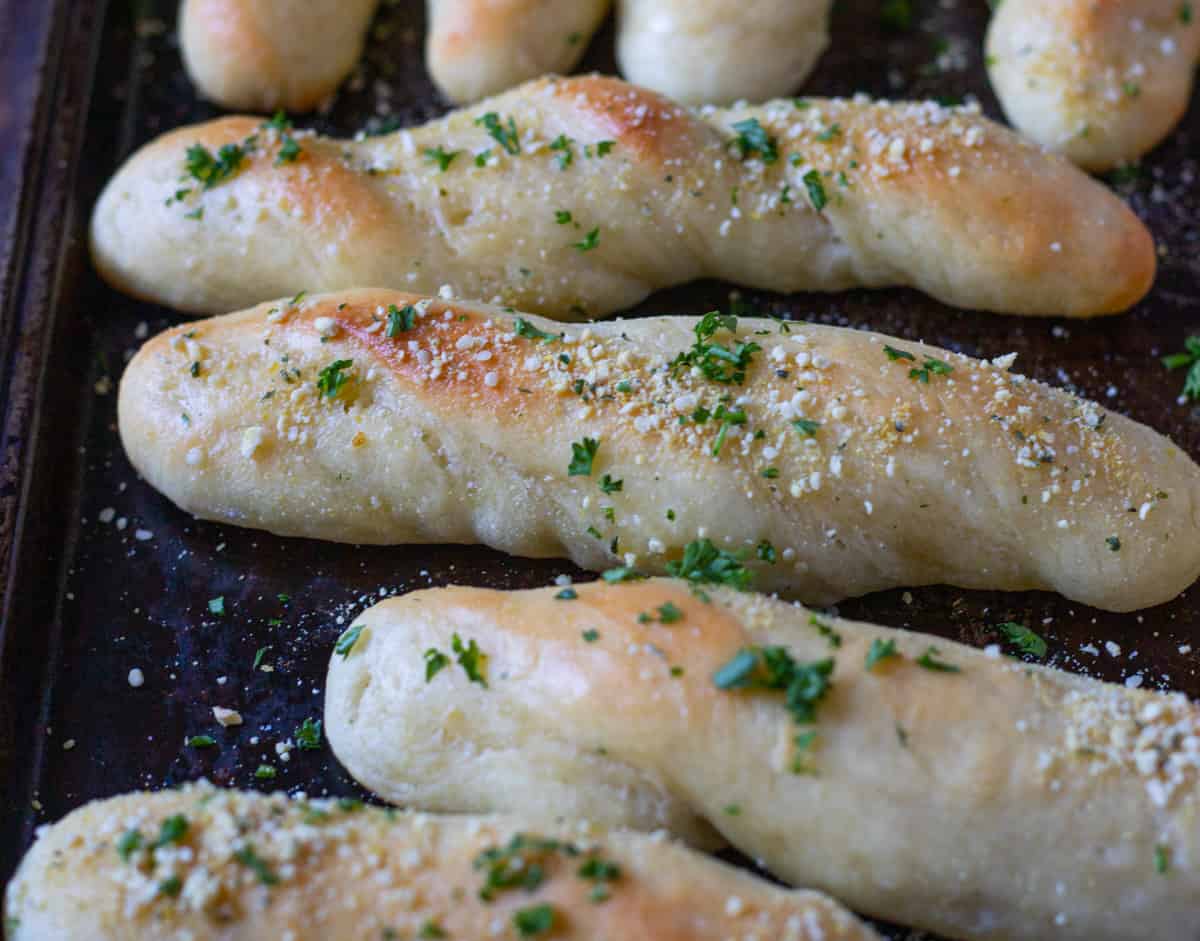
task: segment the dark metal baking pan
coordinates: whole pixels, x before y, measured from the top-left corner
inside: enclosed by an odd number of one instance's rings
[[[5,590],[0,638],[0,756],[4,803],[0,832],[0,878],[8,878],[36,827],[93,798],[205,777],[228,785],[358,793],[325,747],[280,760],[273,746],[321,710],[325,664],[333,639],[355,612],[382,594],[456,582],[511,587],[542,585],[570,565],[514,559],[474,547],[360,548],[294,540],[195,521],[168,504],[131,471],[116,436],[115,388],[124,363],[143,337],[179,320],[173,312],[122,297],[100,282],[87,261],[84,234],[89,210],[106,178],[132,149],[167,128],[212,116],[216,109],[197,100],[183,72],[174,35],[175,0],[0,2],[3,157],[0,164],[0,389],[4,396],[0,497],[0,572]],[[1166,373],[1157,360],[1200,326],[1200,108],[1194,105],[1181,130],[1116,186],[1152,228],[1160,244],[1160,275],[1154,292],[1129,315],[1090,323],[979,315],[951,309],[908,291],[784,297],[746,292],[742,299],[765,313],[878,330],[987,357],[1017,351],[1019,370],[1088,395],[1169,435],[1196,457],[1200,454],[1200,410],[1177,401],[1180,377]],[[884,593],[840,605],[841,614],[937,633],[979,645],[998,640],[995,624],[1013,619],[1032,626],[1049,640],[1051,663],[1104,678],[1198,694],[1195,590],[1162,607],[1124,617],[1097,612],[1048,594],[1007,594],[930,588]],[[988,11],[983,3],[914,2],[911,29],[889,32],[878,1],[844,0],[835,6],[832,48],[805,89],[807,93],[979,99],[990,115],[1000,115],[983,74],[980,46]],[[326,111],[298,122],[341,134],[382,121],[419,122],[447,108],[428,82],[422,62],[423,4],[415,0],[386,5],[377,18],[366,63]],[[709,281],[653,296],[640,311],[698,312],[730,304],[730,286]],[[595,39],[585,66],[611,71],[612,27]],[[212,720],[213,705],[237,708],[246,724],[224,731]],[[185,748],[185,737],[202,732],[218,739],[213,749]],[[253,772],[264,761],[280,769],[275,781],[259,782]],[[143,686],[129,684],[135,667],[145,676]],[[223,616],[208,608],[223,596]]]

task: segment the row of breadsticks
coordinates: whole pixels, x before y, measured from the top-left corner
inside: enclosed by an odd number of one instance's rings
[[[730,844],[788,882],[828,892],[862,912],[962,938],[1091,941],[1187,937],[1199,920],[1200,709],[1183,697],[1116,687],[926,636],[840,620],[742,590],[754,585],[825,602],[891,585],[937,582],[992,588],[1050,588],[1099,607],[1124,610],[1169,600],[1200,571],[1200,467],[1151,429],[1011,372],[1009,358],[991,363],[866,332],[719,315],[570,326],[485,305],[366,290],[294,299],[172,329],[148,342],[126,369],[119,396],[119,430],[132,463],[151,484],[194,515],[282,533],[360,543],[481,542],[525,556],[566,556],[605,575],[597,584],[508,593],[469,589],[416,592],[366,610],[337,641],[326,684],[325,730],[336,755],[355,778],[384,798],[420,811],[508,816],[440,818],[362,810],[357,803],[259,797],[200,788],[93,803],[51,828],[32,849],[7,895],[16,938],[409,938],[854,939],[875,936],[825,895],[781,891],[642,832],[666,830],[699,849]]]
[[[1137,159],[1166,136],[1186,109],[1200,46],[1200,21],[1189,0],[1132,0],[1098,3],[1093,0],[1007,0],[996,4],[986,43],[986,62],[994,88],[1011,122],[1026,135],[1091,170],[1103,170]],[[831,0],[621,0],[616,53],[622,72],[629,80],[689,104],[729,103],[741,99],[759,101],[795,92],[827,46]],[[378,0],[183,0],[180,16],[181,47],[191,75],[204,93],[229,108],[308,110],[332,93],[358,61]],[[610,0],[429,0],[426,57],[434,81],[453,101],[468,103],[544,74],[572,70],[611,5]]]

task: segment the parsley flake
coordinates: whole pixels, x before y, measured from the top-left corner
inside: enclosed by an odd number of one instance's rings
[[[535,937],[547,934],[551,931],[555,924],[556,916],[554,908],[547,903],[517,910],[513,915],[512,920],[514,926],[521,937]]]
[[[297,747],[303,750],[317,750],[321,748],[322,740],[322,721],[306,717],[294,733]]]
[[[1186,400],[1200,400],[1200,336],[1194,335],[1188,337],[1184,342],[1185,351],[1161,358],[1161,363],[1170,371],[1184,366],[1188,367],[1180,397]]]
[[[473,122],[478,126],[482,126],[491,137],[510,155],[516,155],[520,152],[518,132],[513,118],[509,117],[506,126],[501,120],[498,114],[494,112],[488,112]]]
[[[572,456],[568,466],[568,476],[588,476],[592,475],[594,460],[600,443],[595,439],[585,437],[581,442],[571,442]]]
[[[423,655],[425,662],[425,677],[427,684],[444,668],[449,665],[450,661],[446,655],[435,648],[430,648],[425,651]]]
[[[516,336],[533,340],[535,339],[544,342],[550,342],[562,339],[563,334],[556,334],[543,331],[538,328],[529,322],[522,318],[517,318],[514,323],[514,332]]]
[[[733,124],[732,129],[737,132],[736,145],[743,160],[754,155],[759,155],[765,164],[772,164],[778,160],[778,148],[776,138],[770,135],[756,118],[750,118]]]
[[[816,212],[821,212],[828,203],[828,197],[819,173],[815,168],[805,173],[802,179],[807,191],[810,202]]]
[[[335,644],[334,652],[345,660],[354,648],[360,636],[366,625],[362,624],[358,624],[350,627],[339,636]]]
[[[322,369],[318,373],[317,387],[320,394],[329,398],[335,398],[348,380],[343,371],[353,366],[353,361],[349,359],[338,359]]]
[[[738,557],[716,546],[708,537],[688,543],[680,560],[667,562],[667,571],[671,576],[682,578],[695,584],[711,584],[726,585],[739,590],[748,590],[754,574],[745,567]]]
[[[571,245],[581,252],[589,251],[597,247],[600,233],[599,226],[590,230],[583,239]]]
[[[998,629],[1003,635],[1007,641],[1017,647],[1021,653],[1041,659],[1046,656],[1048,649],[1046,641],[1040,636],[1022,624],[1015,622],[1005,622],[998,625]]]
[[[872,642],[865,658],[865,669],[871,672],[878,664],[900,656],[895,641],[890,639],[886,640],[875,638]]]
[[[479,684],[486,689],[488,685],[484,676],[486,671],[487,657],[480,649],[475,640],[471,639],[465,644],[456,632],[452,636],[452,651],[455,655],[456,662],[462,667],[470,682]]]
[[[445,151],[439,146],[435,148],[425,148],[424,153],[426,157],[429,161],[437,164],[440,172],[445,172],[460,153],[462,151]]]
[[[576,600],[578,597],[576,590],[570,587],[566,587],[559,591],[555,596],[555,600]]]
[[[387,307],[387,325],[385,333],[388,338],[394,338],[405,332],[412,330],[414,326],[416,313],[415,308],[411,305],[405,305],[401,308],[393,304]]]
[[[937,672],[954,673],[961,672],[961,668],[955,665],[942,661],[938,659],[939,653],[938,648],[931,646],[915,661],[918,665],[925,669]]]
[[[697,339],[692,348],[677,355],[670,365],[672,376],[685,367],[698,369],[706,379],[723,384],[743,384],[754,353],[762,349],[757,343],[738,341],[732,348],[712,340],[715,335],[723,330],[736,335],[737,319],[734,315],[723,315],[716,311],[711,311],[703,316],[696,324],[693,329]]]

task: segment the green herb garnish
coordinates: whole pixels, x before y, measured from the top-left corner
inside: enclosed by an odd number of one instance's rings
[[[568,466],[568,476],[590,476],[592,473],[594,461],[600,443],[595,439],[585,437],[581,442],[571,442],[572,456]]]
[[[1046,642],[1043,638],[1022,624],[1015,622],[1005,622],[998,625],[998,630],[1003,634],[1007,641],[1017,647],[1021,653],[1041,659],[1046,656],[1048,649]]]
[[[344,660],[347,659],[359,639],[362,632],[366,625],[362,624],[353,625],[341,634],[336,641],[334,651],[336,655],[340,655]]]
[[[336,397],[349,378],[342,372],[354,365],[351,359],[340,359],[321,369],[318,375],[317,387],[320,394],[326,397],[332,398]]]

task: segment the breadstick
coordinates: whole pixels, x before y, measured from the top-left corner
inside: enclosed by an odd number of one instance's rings
[[[830,899],[816,892],[787,891],[658,837],[558,825],[535,832],[504,818],[437,817],[389,812],[353,801],[316,800],[222,790],[202,783],[175,791],[130,794],[86,805],[43,833],[6,891],[10,941],[47,941],[70,938],[97,941],[151,941],[186,938],[196,941],[373,941],[384,939],[448,938],[457,941],[541,937],[577,941],[607,938],[635,941],[711,941],[755,937],[792,941],[878,941],[878,935]]]
[[[578,63],[591,37],[608,12],[609,0],[432,0],[427,4],[430,26],[426,41],[426,60],[432,79],[452,102],[468,103],[505,90],[546,73],[568,72]]]
[[[179,17],[180,48],[188,75],[206,97],[231,108],[272,112],[277,108],[305,111],[315,107],[336,89],[360,59],[376,0],[182,0]]]
[[[1186,0],[1056,0],[1007,0],[998,7],[989,28],[986,47],[990,78],[1007,116],[1022,132],[1087,169],[1099,172],[1136,160],[1160,142],[1179,121],[1187,107],[1200,48],[1200,13]]]
[[[797,92],[827,46],[830,0],[642,0],[622,0],[616,51],[622,74],[632,82],[691,105],[726,104],[741,100],[762,101]]]
[[[461,296],[495,299],[519,309],[578,319],[628,307],[656,289],[709,276],[776,291],[837,290],[854,286],[913,285],[950,304],[1014,313],[1083,316],[1119,312],[1137,301],[1153,282],[1153,240],[1131,211],[1104,187],[975,113],[926,103],[893,104],[851,100],[778,101],[765,106],[691,113],[633,85],[594,77],[539,81],[422,127],[352,142],[281,134],[253,118],[230,118],[171,132],[143,148],[115,175],[96,205],[91,232],[95,265],[113,285],[136,295],[191,312],[223,312],[282,295],[372,285],[435,293],[447,283]]]
[[[1132,938],[1192,939],[1200,922],[1199,709],[1184,697],[1132,690],[986,654],[938,638],[814,615],[801,607],[720,587],[655,580],[507,593],[469,588],[418,591],[363,611],[339,643],[327,676],[325,726],[334,753],[354,777],[386,799],[422,808],[582,815],[613,825],[654,828],[694,815],[788,882],[819,887],[865,913],[970,941],[1128,941]]]
[[[890,587],[937,583],[992,589],[1052,589],[1093,606],[1125,611],[1167,601],[1200,575],[1200,469],[1164,436],[1101,407],[1009,372],[1011,356],[992,363],[868,332],[762,319],[664,317],[570,326],[467,302],[442,302],[384,290],[361,290],[273,304],[169,330],[146,344],[123,374],[119,400],[119,433],[137,471],[178,505],[201,517],[298,536],[352,543],[479,542],[519,556],[565,556],[598,571],[623,563],[661,574],[695,540],[708,538],[723,551],[750,555],[763,587],[820,603]]]

